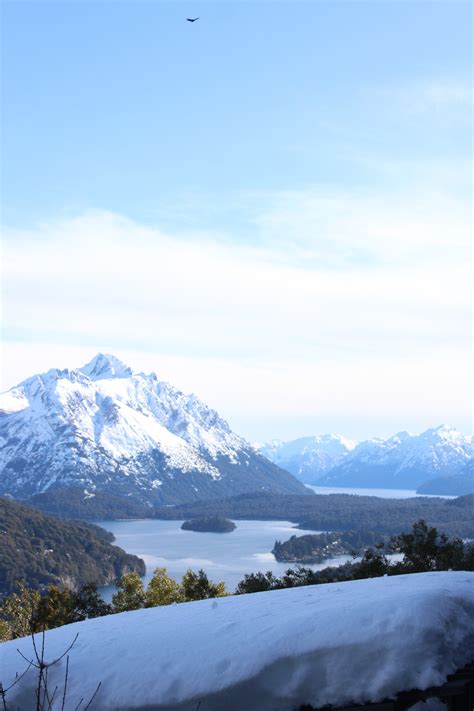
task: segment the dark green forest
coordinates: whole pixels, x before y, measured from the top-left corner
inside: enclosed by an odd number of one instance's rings
[[[368,547],[385,541],[380,534],[374,532],[354,531],[346,532],[332,532],[299,536],[295,535],[283,543],[277,540],[272,551],[277,561],[284,562],[309,564],[318,563],[338,555],[362,553]]]
[[[287,520],[294,522],[302,529],[342,531],[373,531],[387,535],[393,535],[410,529],[417,520],[424,519],[431,525],[451,535],[474,539],[474,493],[451,500],[435,498],[388,499],[343,494],[300,496],[257,493],[213,501],[156,509],[151,514],[156,518],[177,520],[203,516],[219,515],[230,519]]]
[[[188,530],[198,532],[210,532],[225,533],[233,531],[236,527],[235,523],[221,516],[210,516],[208,517],[202,517],[184,521],[181,527],[184,530]]]
[[[89,521],[145,518],[150,516],[151,507],[127,498],[97,491],[90,495],[85,494],[84,489],[77,486],[56,488],[43,493],[37,494],[23,502],[47,514],[73,519],[79,519]]]
[[[88,583],[103,585],[114,581],[126,572],[135,571],[143,575],[146,568],[142,560],[113,545],[114,536],[101,528],[85,523],[67,521],[51,517],[6,498],[0,497],[0,596],[12,591],[19,580],[33,588],[40,589],[52,584],[61,584],[76,589]]]
[[[26,503],[46,513],[85,520],[102,520],[122,518],[154,518],[172,520],[184,520],[212,516],[219,516],[230,519],[279,520],[289,520],[299,525],[300,529],[350,531],[375,531],[389,536],[409,529],[420,518],[451,535],[474,539],[474,493],[451,500],[436,498],[386,499],[375,497],[342,494],[318,495],[310,493],[306,496],[292,495],[274,495],[258,492],[222,499],[175,506],[159,507],[146,506],[129,500],[98,493],[94,497],[86,498],[81,488],[63,488],[35,496]]]

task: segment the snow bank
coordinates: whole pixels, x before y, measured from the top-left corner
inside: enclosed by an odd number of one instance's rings
[[[78,632],[79,638],[71,653],[68,697],[73,709],[80,697],[89,698],[100,680],[103,684],[92,708],[104,710],[149,709],[194,711],[201,699],[201,711],[293,710],[305,702],[317,706],[379,700],[403,690],[442,684],[450,673],[474,658],[474,572],[442,572],[383,578],[282,590],[124,613],[71,625],[46,633],[46,655],[49,660],[60,655]],[[5,687],[25,666],[16,649],[31,659],[32,641],[25,638],[0,645],[0,677]],[[11,707],[27,708],[35,676],[32,671],[9,693]],[[63,685],[65,661],[51,670],[50,686]]]

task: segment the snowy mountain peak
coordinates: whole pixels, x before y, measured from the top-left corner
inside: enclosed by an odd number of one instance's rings
[[[57,486],[79,486],[137,498],[149,502],[172,503],[266,490],[276,493],[304,493],[304,487],[291,476],[257,454],[245,440],[232,432],[227,422],[194,395],[189,396],[151,374],[137,373],[114,356],[99,353],[90,363],[76,370],[54,369],[31,377],[0,396],[0,492],[24,497]]]
[[[428,429],[421,435],[424,439],[429,440],[447,442],[460,445],[465,444],[473,440],[472,438],[460,432],[450,425],[443,424],[434,428]]]
[[[406,441],[413,437],[414,435],[406,431],[401,431],[391,437],[387,440],[389,442],[398,444],[402,442]]]
[[[112,378],[129,378],[132,374],[132,369],[121,361],[116,357],[110,354],[106,354],[98,353],[90,362],[81,368],[79,370],[93,380],[98,380]]]

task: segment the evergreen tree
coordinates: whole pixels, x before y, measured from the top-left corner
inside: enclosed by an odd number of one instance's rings
[[[236,594],[243,594],[266,591],[268,590],[275,589],[278,585],[279,580],[270,570],[265,573],[259,572],[245,575],[243,580],[238,583],[236,590]]]
[[[357,563],[353,564],[351,572],[354,579],[361,579],[375,577],[379,577],[390,573],[393,568],[390,561],[380,548],[376,549],[369,549],[365,551],[361,561]]]
[[[392,538],[391,543],[391,551],[404,554],[403,565],[405,572],[422,572],[436,569],[436,558],[438,550],[437,541],[438,534],[436,528],[430,528],[423,519],[414,524],[411,533],[403,533]]]
[[[121,577],[117,584],[117,591],[113,596],[112,601],[114,612],[120,612],[134,610],[144,607],[145,601],[145,593],[142,581],[139,575],[135,572],[130,572]]]
[[[73,595],[69,589],[56,586],[50,586],[45,594],[40,597],[33,619],[35,631],[54,628],[76,621],[74,617],[74,608]]]
[[[189,569],[182,578],[181,587],[186,601],[200,600],[209,598],[222,597],[228,595],[224,582],[212,583],[208,578],[206,574],[202,569],[195,573]]]
[[[73,594],[73,604],[75,621],[98,617],[112,613],[112,606],[104,601],[97,590],[97,586],[93,584],[89,584],[82,587],[78,593]]]
[[[4,641],[29,635],[33,630],[33,620],[36,615],[41,596],[38,591],[29,589],[24,583],[18,583],[18,593],[13,593],[4,599],[0,607],[0,640]]]
[[[185,598],[179,584],[167,575],[166,568],[157,568],[154,573],[148,585],[145,596],[145,607],[152,607],[183,602]]]

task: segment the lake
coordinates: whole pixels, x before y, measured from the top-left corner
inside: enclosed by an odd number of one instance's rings
[[[396,489],[372,488],[359,488],[337,487],[331,487],[311,485],[305,485],[317,494],[327,495],[332,494],[349,494],[361,496],[373,496],[383,498],[401,499],[417,497],[434,498],[441,498],[452,499],[458,497],[452,496],[441,496],[417,494],[416,490]]]
[[[271,552],[276,540],[286,541],[291,535],[302,535],[321,531],[301,531],[288,521],[272,521],[234,520],[237,527],[232,533],[200,533],[181,530],[182,521],[146,520],[101,521],[97,524],[113,533],[116,539],[115,543],[129,553],[136,554],[146,562],[147,572],[143,582],[148,583],[156,567],[166,567],[169,575],[178,581],[189,567],[196,571],[202,567],[213,581],[223,580],[229,590],[233,590],[246,573],[271,571],[281,576],[291,565],[277,562]],[[307,566],[315,570],[352,560],[351,556],[338,556],[323,563]],[[116,587],[111,585],[101,589],[103,596],[109,599]]]
[[[232,533],[200,533],[181,530],[182,521],[145,520],[102,521],[97,524],[114,534],[116,544],[128,552],[139,556],[145,561],[147,572],[143,582],[148,583],[156,567],[165,567],[172,578],[179,580],[189,567],[196,571],[202,567],[213,581],[223,580],[229,590],[233,590],[246,573],[271,571],[279,577],[292,565],[277,562],[271,552],[276,540],[286,541],[291,535],[302,535],[321,532],[309,530],[302,531],[289,521],[234,520],[237,527]],[[319,494],[341,493],[389,498],[409,498],[418,496],[414,490],[328,487],[307,486]],[[316,570],[345,563],[352,560],[352,556],[338,556],[323,563],[305,566]],[[116,587],[111,585],[101,589],[103,596],[109,600]]]

